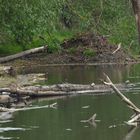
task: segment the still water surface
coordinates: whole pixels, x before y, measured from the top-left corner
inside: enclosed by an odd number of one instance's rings
[[[58,108],[49,108],[49,107],[37,109],[22,111],[6,114],[7,119],[0,114],[1,119],[0,122],[0,139],[10,139],[17,140],[15,139],[26,140],[89,140],[138,140],[140,137],[140,128],[130,130],[130,127],[124,124],[123,122],[128,120],[132,113],[120,100],[117,96],[113,95],[94,96],[92,95],[83,96],[66,97],[55,99],[47,100],[49,99],[38,99],[33,102],[32,107],[48,105],[57,102]],[[47,77],[46,84],[64,83],[65,82],[74,83],[87,84],[92,82],[99,83],[103,72],[107,73],[111,78],[114,83],[123,82],[129,80],[132,82],[140,82],[140,65],[126,66],[107,66],[73,66],[41,67],[37,67],[25,69],[21,69],[21,73],[46,73]],[[97,119],[102,121],[93,125],[86,123],[80,121],[88,119],[95,113],[97,114]],[[140,107],[140,94],[136,93],[134,94],[132,93],[127,95],[133,101]]]

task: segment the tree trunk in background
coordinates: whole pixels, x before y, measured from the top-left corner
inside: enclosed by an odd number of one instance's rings
[[[139,45],[140,43],[140,0],[131,0],[133,8],[133,9],[135,16],[138,30],[139,38]]]

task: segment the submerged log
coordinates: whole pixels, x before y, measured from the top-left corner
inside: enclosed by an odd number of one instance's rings
[[[44,46],[40,47],[28,50],[24,51],[23,52],[12,55],[0,58],[0,63],[8,62],[9,61],[19,58],[26,56],[31,54],[40,52],[46,50],[47,46]]]

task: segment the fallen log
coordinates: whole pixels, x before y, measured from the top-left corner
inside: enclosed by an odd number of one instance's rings
[[[57,85],[44,86],[38,85],[34,86],[30,86],[20,87],[21,86],[14,87],[0,88],[0,92],[2,95],[9,94],[12,96],[13,96],[17,95],[23,97],[25,96],[36,97],[55,96],[70,95],[89,94],[100,95],[109,93],[113,93],[114,91],[106,85],[101,84],[99,85],[95,85],[91,84],[87,85],[73,84],[55,84]],[[115,85],[120,91],[125,92],[133,92],[139,90],[140,90],[136,85],[128,84],[117,84]]]
[[[47,46],[41,46],[43,47],[34,48],[29,50],[23,51],[23,52],[8,56],[4,57],[1,57],[0,59],[0,63],[4,63],[12,60],[26,56],[31,54],[40,52],[46,50]]]
[[[127,105],[129,108],[130,109],[135,112],[134,113],[134,114],[129,121],[125,122],[127,124],[133,126],[138,126],[140,123],[140,109],[131,101],[125,96],[121,93],[119,89],[113,84],[109,77],[105,74],[105,76],[106,80],[102,82],[105,83],[103,84],[110,86],[115,92],[122,100],[126,105],[127,103]]]

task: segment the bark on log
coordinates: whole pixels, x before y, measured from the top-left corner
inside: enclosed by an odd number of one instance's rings
[[[36,53],[43,51],[47,48],[47,46],[43,46],[41,47],[32,49],[25,51],[24,51],[20,53],[8,56],[0,58],[0,63],[8,62],[9,61],[19,58],[26,56],[31,54]]]

